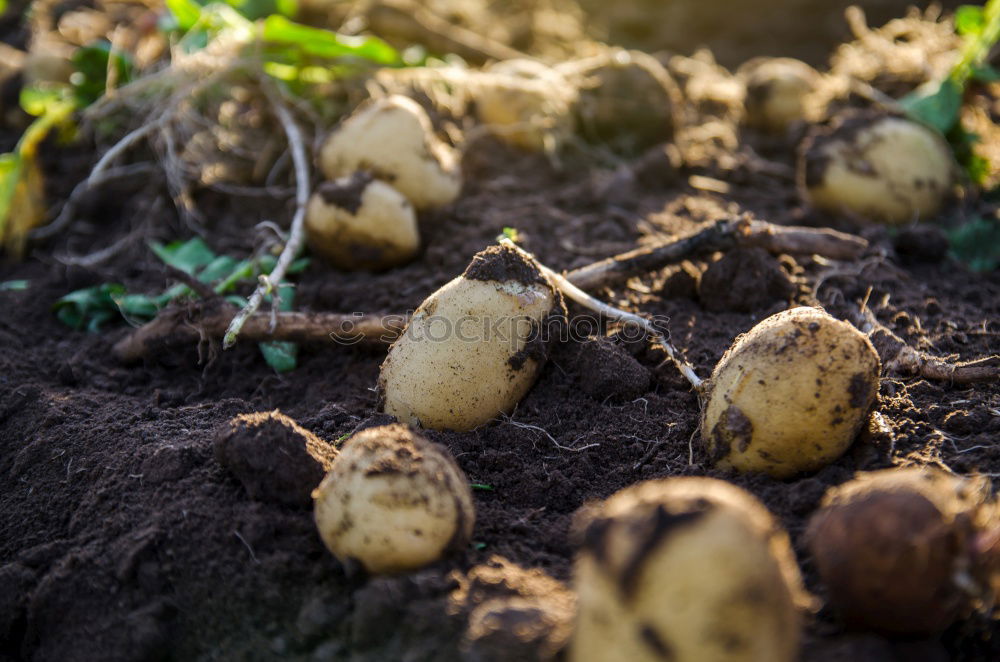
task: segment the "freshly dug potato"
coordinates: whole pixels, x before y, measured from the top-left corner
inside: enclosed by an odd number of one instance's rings
[[[560,70],[580,88],[576,112],[577,131],[586,139],[596,142],[605,142],[629,151],[637,151],[652,145],[672,140],[679,119],[680,97],[679,89],[666,69],[654,58],[646,53],[617,49],[595,57],[569,63]]]
[[[846,322],[837,320],[820,309],[803,307],[782,311],[765,319],[736,340],[717,365],[709,382],[707,402],[702,415],[701,433],[709,455],[717,466],[744,472],[763,472],[779,479],[816,470],[835,460],[849,447],[867,419],[877,393],[881,366],[879,356],[866,336]]]
[[[381,368],[378,386],[383,410],[405,423],[436,429],[470,430],[513,408],[532,386],[545,359],[542,326],[564,314],[561,296],[530,257],[509,246],[494,246],[477,254],[463,274],[429,296],[414,313],[400,338],[393,344]]]
[[[932,130],[907,119],[891,116],[850,115],[842,118],[831,127],[818,130],[804,142],[799,158],[798,177],[808,202],[818,208],[835,213],[846,212],[869,220],[894,224],[902,224],[934,215],[941,208],[955,181],[957,170],[950,148],[943,138]]]
[[[828,490],[821,509],[812,517],[807,534],[808,543],[832,602],[849,624],[888,633],[916,635],[937,633],[972,611],[979,601],[990,603],[1000,577],[1000,560],[980,543],[994,539],[1000,525],[995,504],[989,502],[990,487],[988,478],[963,478],[937,469],[912,467],[864,473],[848,483]]]
[[[643,482],[616,493],[591,514],[582,529],[582,547],[575,562],[574,580],[578,598],[578,617],[569,652],[569,662],[656,662],[749,661],[788,662],[797,659],[800,635],[800,609],[812,603],[804,590],[787,535],[763,505],[747,492],[723,481],[697,476]]]
[[[372,172],[377,178],[389,182],[419,210],[448,204],[457,198],[461,188],[461,177],[458,153],[435,136],[426,112],[414,100],[398,95],[393,95],[361,106],[330,135],[322,146],[319,159],[322,171],[330,180],[361,170]]]
[[[746,111],[745,120],[747,125],[773,133],[783,133],[792,123],[812,119],[815,109],[811,107],[810,96],[819,86],[820,74],[806,63],[792,58],[755,58],[744,65],[739,72],[746,85],[745,107]]]
[[[554,148],[573,131],[572,108],[578,92],[559,72],[540,65],[526,65],[518,59],[518,65],[496,66],[496,70],[483,72],[469,79],[470,92],[474,100],[477,117],[497,138],[520,148],[535,151]]]
[[[341,561],[357,560],[371,573],[392,573],[414,569],[435,561],[446,553],[463,549],[471,537],[475,515],[468,481],[445,448],[431,443],[405,426],[395,424],[363,430],[347,440],[328,474],[313,493],[315,518],[321,538],[330,551]]]
[[[388,268],[408,261],[418,252],[420,241],[415,210],[405,196],[388,184],[373,178],[371,174],[361,171],[350,176],[322,183],[316,190],[308,204],[305,221],[308,243],[311,249],[338,267],[349,270],[360,269],[378,270]]]

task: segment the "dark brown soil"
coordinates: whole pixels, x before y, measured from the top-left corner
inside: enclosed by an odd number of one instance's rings
[[[109,350],[128,328],[111,325],[98,335],[69,330],[52,313],[52,302],[71,290],[113,280],[135,291],[160,292],[169,279],[144,241],[190,238],[196,226],[175,214],[164,181],[153,179],[105,189],[82,207],[80,220],[18,264],[0,264],[0,281],[28,279],[26,291],[0,291],[0,662],[10,660],[486,660],[505,646],[526,660],[553,641],[536,632],[532,643],[497,643],[496,619],[521,617],[539,604],[565,603],[557,585],[495,558],[568,582],[574,550],[567,536],[574,511],[642,479],[702,474],[730,480],[757,495],[789,530],[810,590],[825,595],[803,541],[804,527],[827,487],[847,481],[854,472],[904,464],[941,464],[957,472],[1000,472],[1000,384],[965,386],[889,376],[882,380],[877,407],[888,427],[859,441],[845,456],[817,474],[788,481],[711,470],[697,440],[699,400],[662,353],[632,339],[586,340],[555,345],[537,384],[510,418],[467,433],[427,431],[428,438],[449,448],[476,489],[477,518],[472,544],[464,552],[411,575],[372,579],[335,561],[321,544],[308,509],[250,497],[238,478],[215,459],[213,441],[235,415],[278,409],[327,443],[389,418],[376,412],[375,385],[384,350],[336,345],[302,348],[298,369],[280,376],[267,367],[251,342],[224,353],[217,345],[165,353],[137,368],[117,365]],[[896,238],[885,228],[854,228],[803,209],[788,178],[742,166],[637,177],[626,197],[600,185],[609,175],[570,153],[558,170],[543,156],[519,153],[490,140],[479,140],[465,157],[466,189],[457,204],[421,219],[426,249],[412,263],[383,273],[339,272],[316,260],[298,279],[296,307],[314,311],[404,313],[457,274],[507,226],[517,227],[526,248],[553,269],[569,269],[745,210],[777,223],[820,224],[859,231],[874,242],[868,259],[833,270],[819,259],[781,257],[779,270],[796,286],[740,312],[741,302],[720,303],[709,310],[693,297],[702,263],[661,271],[596,294],[631,309],[669,318],[672,340],[706,376],[736,336],[789,303],[818,303],[842,318],[866,296],[882,322],[911,344],[935,355],[974,359],[1000,350],[1000,272],[976,275],[921,240]],[[937,638],[914,641],[850,632],[826,609],[810,625],[802,661],[1000,660],[1000,628],[983,615],[959,623]],[[245,257],[255,248],[254,225],[291,218],[292,201],[204,192],[197,197],[207,243],[218,252]],[[48,152],[46,170],[52,200],[62,200],[96,160],[90,146]],[[731,188],[724,196],[687,185],[690,174],[725,178]],[[85,267],[73,261],[123,239],[123,249],[108,259]],[[795,148],[770,141],[758,151],[790,167]],[[727,271],[737,291],[753,290],[756,268]],[[983,210],[970,198],[943,212],[945,222]],[[491,598],[522,599],[488,617],[477,609]]]

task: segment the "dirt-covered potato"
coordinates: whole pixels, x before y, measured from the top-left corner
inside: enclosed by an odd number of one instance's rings
[[[438,429],[468,430],[483,424],[499,414],[510,411],[531,387],[545,359],[544,326],[565,313],[560,295],[531,258],[511,246],[494,246],[477,254],[463,274],[429,296],[414,313],[400,338],[394,343],[382,365],[378,385],[383,410],[405,423]]]
[[[461,176],[458,153],[435,136],[429,118],[421,106],[411,99],[397,94],[361,106],[330,135],[322,146],[319,159],[322,171],[331,180],[361,170],[370,171],[378,178],[386,181],[403,194],[418,209],[432,208],[448,204],[457,198],[461,188]]]
[[[860,474],[855,480],[829,490],[820,509],[811,519],[806,538],[831,602],[849,624],[894,634],[929,634],[942,630],[983,602],[990,603],[1000,575],[999,558],[989,553],[988,542],[994,542],[1000,525],[995,505],[988,501],[990,491],[988,478],[964,478],[935,469],[913,467]]]
[[[466,478],[446,449],[428,441],[405,426],[396,424],[365,429],[347,440],[328,474],[313,493],[315,518],[321,538],[330,551],[341,561],[357,560],[371,573],[391,573],[414,569],[435,561],[446,553],[463,549],[471,537],[475,516],[470,487]]]
[[[709,381],[707,402],[702,415],[701,433],[710,458],[718,466],[744,472],[763,472],[779,479],[819,469],[844,453],[864,424],[876,397],[881,366],[879,356],[866,336],[846,322],[839,321],[818,308],[799,307],[781,312],[766,318],[736,340],[717,365]]]
[[[572,108],[578,92],[559,72],[543,66],[527,65],[519,60],[517,65],[495,66],[496,70],[483,72],[468,80],[478,119],[499,139],[526,150],[553,149],[573,131]]]
[[[791,58],[755,58],[744,65],[739,72],[746,85],[745,110],[745,122],[749,126],[773,133],[784,132],[792,123],[812,119],[815,109],[811,107],[810,96],[819,86],[820,74],[804,62]]]
[[[799,158],[798,175],[805,199],[815,207],[834,213],[848,213],[865,219],[893,224],[901,224],[935,215],[953,188],[957,170],[950,148],[943,138],[932,130],[908,119],[892,116],[860,114],[842,117],[830,127],[818,129],[804,142]]]
[[[587,515],[580,532],[582,543],[574,568],[574,582],[578,597],[578,617],[569,652],[569,662],[659,662],[746,661],[791,662],[797,658],[800,635],[800,609],[810,605],[786,534],[764,506],[747,492],[721,480],[685,477],[643,482],[620,491]]]
[[[308,244],[311,250],[342,269],[384,269],[406,262],[418,252],[420,240],[415,211],[405,196],[388,184],[373,178],[371,174],[361,171],[350,176],[322,183],[316,190],[309,201],[305,221]]]
[[[646,53],[616,49],[595,57],[566,64],[560,70],[579,87],[579,98],[576,107],[577,130],[586,139],[597,142],[607,142],[627,150],[637,150],[672,139],[678,122],[680,103],[680,91],[666,69],[654,58]]]

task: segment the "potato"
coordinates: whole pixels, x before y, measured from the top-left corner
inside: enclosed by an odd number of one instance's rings
[[[843,116],[830,127],[818,130],[805,141],[799,157],[798,176],[806,200],[817,208],[834,213],[846,213],[873,221],[900,224],[932,216],[940,209],[956,180],[957,167],[947,142],[933,130],[901,117],[862,114]]]
[[[666,69],[654,57],[641,52],[616,49],[595,57],[569,63],[560,69],[580,88],[576,112],[577,130],[586,140],[609,143],[626,151],[637,151],[652,145],[672,140],[679,121],[680,97],[679,89]]]
[[[378,387],[383,410],[405,423],[438,429],[470,430],[513,408],[532,386],[545,359],[544,326],[565,313],[560,295],[531,258],[514,247],[494,246],[477,254],[465,272],[429,296],[414,313],[400,338],[393,344],[381,368]]]
[[[343,269],[384,269],[406,262],[418,252],[420,241],[415,211],[406,197],[389,185],[364,172],[357,172],[350,176],[322,183],[313,194],[308,204],[305,221],[308,244],[311,250]]]
[[[518,59],[519,64],[506,67],[496,65],[497,71],[482,72],[468,79],[478,119],[499,139],[523,149],[535,151],[553,149],[571,133],[573,125],[572,108],[577,96],[576,89],[558,72],[543,66],[526,65]]]
[[[470,486],[466,478],[445,448],[431,443],[405,426],[395,424],[365,429],[347,440],[328,474],[313,493],[315,520],[324,545],[341,561],[357,560],[371,573],[394,573],[418,568],[436,560],[446,553],[463,549],[470,541],[475,515]]]
[[[940,631],[971,611],[978,598],[992,603],[991,594],[1000,579],[999,559],[986,554],[979,543],[995,535],[998,523],[996,506],[988,501],[991,486],[986,478],[968,479],[931,468],[910,467],[859,474],[856,479],[828,491],[821,508],[811,519],[806,537],[821,577],[828,589],[830,601],[849,624],[893,634],[924,635]]]
[[[701,434],[709,456],[717,466],[744,472],[763,472],[777,478],[786,478],[802,472],[815,471],[843,455],[865,423],[877,394],[881,367],[879,356],[866,336],[846,322],[838,321],[820,309],[801,307],[781,312],[765,319],[736,340],[717,365],[708,383],[707,402],[702,414]]]
[[[817,110],[811,103],[810,95],[815,92],[820,82],[820,74],[804,62],[791,58],[755,58],[744,65],[739,72],[746,85],[745,107],[746,113],[745,120],[747,125],[773,133],[783,133],[791,124],[814,118]]]
[[[371,171],[378,179],[386,180],[419,210],[447,205],[457,198],[461,188],[461,177],[458,153],[435,136],[426,112],[413,100],[403,96],[393,95],[361,106],[328,137],[321,148],[319,160],[322,171],[330,180],[361,170]]]
[[[796,659],[800,636],[800,608],[810,606],[787,535],[763,505],[747,492],[724,481],[694,476],[642,482],[616,493],[593,512],[582,528],[582,545],[573,570],[579,610],[568,658],[571,662],[657,662],[748,661],[790,662]]]

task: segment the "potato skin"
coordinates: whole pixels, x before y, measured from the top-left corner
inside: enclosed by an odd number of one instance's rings
[[[735,342],[718,363],[709,382],[707,403],[703,411],[701,433],[708,454],[717,466],[744,472],[763,472],[777,478],[786,478],[804,472],[816,471],[844,453],[866,421],[877,394],[881,364],[878,354],[866,336],[846,322],[839,321],[819,309],[802,307],[781,312],[762,321]]]
[[[315,520],[324,545],[341,561],[357,560],[371,573],[392,573],[415,569],[439,559],[444,553],[463,549],[471,538],[475,514],[468,480],[445,449],[428,441],[405,426],[396,424],[363,430],[347,440],[328,474],[313,493]]]
[[[797,657],[801,626],[799,609],[809,605],[787,536],[763,505],[743,490],[723,481],[695,476],[643,482],[616,493],[593,512],[582,529],[583,543],[574,568],[574,582],[578,597],[578,617],[568,656],[569,662],[654,662],[749,661],[790,662]]]
[[[848,212],[864,219],[891,224],[902,224],[934,215],[941,207],[955,181],[957,169],[949,147],[941,136],[917,123],[900,117],[861,114],[842,117],[829,129],[816,130],[803,144],[799,160],[799,183],[808,202],[818,208],[834,213]]]
[[[310,249],[338,267],[347,270],[367,269],[379,270],[402,264],[415,256],[419,249],[420,240],[415,210],[404,196],[388,184],[374,179],[366,173],[360,172],[351,176],[321,184],[309,200],[305,221],[307,240]]]
[[[988,592],[1000,568],[977,564],[975,534],[986,526],[991,516],[988,479],[968,479],[931,468],[912,467],[859,474],[854,480],[828,490],[820,510],[811,517],[806,538],[821,577],[829,592],[830,601],[848,624],[891,634],[919,635],[940,632],[973,609],[972,597],[955,582],[956,574],[963,572]]]
[[[640,150],[645,147],[672,140],[679,123],[680,91],[670,74],[654,57],[642,52],[616,49],[592,58],[566,64],[561,69],[580,89],[576,110],[577,131],[588,140],[609,143],[627,152]]]
[[[577,93],[561,74],[553,70],[534,72],[526,66],[499,67],[497,72],[484,72],[470,80],[477,117],[498,139],[525,150],[538,151],[555,147],[571,133],[573,125],[572,109]]]
[[[435,429],[468,430],[483,424],[503,412],[509,412],[533,385],[544,359],[544,345],[530,340],[530,333],[564,312],[561,297],[536,266],[515,249],[497,245],[476,255],[466,272],[429,296],[414,313],[400,338],[392,346],[381,368],[378,386],[383,410],[405,423]]]
[[[413,100],[399,94],[362,105],[329,136],[322,146],[319,157],[321,169],[329,180],[361,170],[369,171],[377,177],[390,183],[419,210],[447,205],[457,198],[462,184],[458,153],[436,137],[426,112]]]
[[[807,64],[793,58],[755,58],[741,67],[740,74],[746,84],[745,115],[746,125],[774,133],[784,132],[792,123],[808,119],[811,111],[808,100],[809,95],[819,86],[820,74]]]

